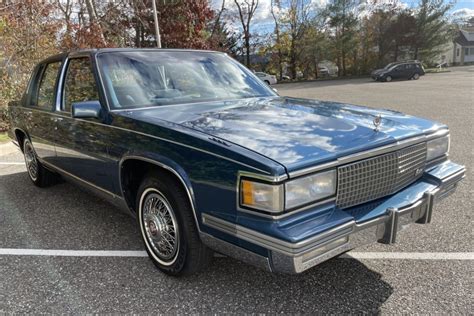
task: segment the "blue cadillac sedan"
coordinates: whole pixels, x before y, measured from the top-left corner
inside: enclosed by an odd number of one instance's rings
[[[453,192],[465,173],[465,168],[449,160],[450,130],[442,124],[392,111],[331,102],[283,97],[278,95],[250,71],[223,53],[206,51],[151,49],[97,49],[62,54],[45,59],[35,68],[23,97],[9,106],[11,125],[10,136],[23,152],[29,177],[34,184],[41,187],[52,185],[61,177],[91,190],[117,206],[127,210],[136,218],[148,256],[160,270],[173,276],[194,273],[205,267],[215,251],[273,272],[298,273],[361,245],[374,242],[389,244],[396,242],[399,231],[413,223],[424,224],[431,222],[434,208],[438,201]]]

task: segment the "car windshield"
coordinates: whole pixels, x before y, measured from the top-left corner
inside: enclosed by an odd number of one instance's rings
[[[108,95],[109,103],[112,109],[128,109],[142,107],[171,105],[178,104],[269,96],[275,96],[276,94],[248,70],[233,59],[221,53],[190,51],[162,51],[111,52],[98,54],[98,63]]]

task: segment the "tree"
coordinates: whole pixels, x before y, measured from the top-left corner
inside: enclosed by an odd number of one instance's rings
[[[0,107],[6,106],[9,101],[19,99],[25,88],[34,65],[44,58],[59,52],[58,44],[55,40],[57,34],[60,29],[60,25],[57,20],[51,18],[55,10],[55,6],[49,2],[38,0],[28,0],[30,1],[13,2],[0,9]]]
[[[281,38],[280,23],[278,13],[279,13],[281,9],[280,2],[279,0],[271,0],[271,13],[274,20],[275,25],[275,29],[274,32],[276,37],[275,40],[275,45],[274,45],[277,52],[276,55],[276,59],[279,78],[280,82],[283,78],[283,60],[284,60],[282,44]]]
[[[309,5],[308,1],[302,0],[290,0],[288,4],[288,12],[287,16],[288,30],[290,44],[288,52],[290,73],[292,78],[295,79],[297,75],[297,65],[300,55],[302,51],[301,46],[299,45],[308,27],[308,17]]]
[[[401,54],[402,54],[402,50],[411,50],[412,45],[415,41],[416,31],[416,21],[414,16],[410,10],[401,10],[397,15],[394,22],[391,25],[388,31],[393,42],[392,49],[392,61],[398,61]]]
[[[330,51],[330,42],[328,37],[326,33],[322,32],[317,25],[314,20],[308,28],[300,42],[301,44],[300,64],[304,65],[303,70],[303,74],[305,78],[315,78],[319,77],[319,73],[318,66],[321,61],[332,58]]]
[[[429,60],[442,51],[443,47],[450,39],[449,26],[446,16],[447,12],[451,9],[452,5],[450,4],[445,5],[443,0],[421,0],[419,5],[415,13],[415,30],[413,48],[413,58],[416,59]]]
[[[246,66],[249,67],[250,65],[250,47],[251,33],[250,28],[252,20],[259,4],[259,0],[234,0],[234,2],[237,7],[240,21],[242,26],[245,52],[246,60]]]
[[[356,4],[354,0],[333,0],[327,7],[326,14],[329,21],[329,26],[332,30],[333,46],[337,59],[337,63],[339,70],[339,76],[341,73],[341,68],[344,76],[347,74],[347,57],[353,54],[356,47],[356,40],[358,21],[355,11],[357,8]]]

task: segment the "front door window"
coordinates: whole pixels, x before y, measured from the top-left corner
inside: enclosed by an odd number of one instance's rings
[[[76,59],[71,59],[68,65],[64,88],[63,102],[62,109],[64,111],[71,112],[72,106],[73,103],[85,101],[99,100],[99,97],[96,82],[92,70],[91,62],[89,58],[74,58]]]

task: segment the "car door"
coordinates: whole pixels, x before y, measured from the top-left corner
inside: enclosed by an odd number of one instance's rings
[[[398,79],[402,77],[404,72],[404,65],[398,65],[391,71],[390,75],[391,75],[393,79]]]
[[[80,57],[67,60],[63,83],[61,89],[60,106],[56,113],[57,127],[56,154],[57,152],[56,166],[70,174],[108,192],[114,192],[113,182],[110,175],[117,164],[109,157],[104,134],[108,126],[98,119],[77,119],[72,117],[72,104],[84,101],[99,101],[98,86],[92,68],[90,57]]]
[[[414,76],[415,72],[415,65],[413,64],[406,64],[405,67],[405,71],[404,78],[409,79],[410,79]]]
[[[55,133],[52,113],[56,102],[56,95],[59,71],[61,67],[61,60],[56,60],[43,64],[38,68],[38,72],[33,84],[33,90],[31,96],[27,102],[27,108],[25,112],[26,123],[29,136],[38,157],[46,162],[50,162],[56,157],[55,148]]]

